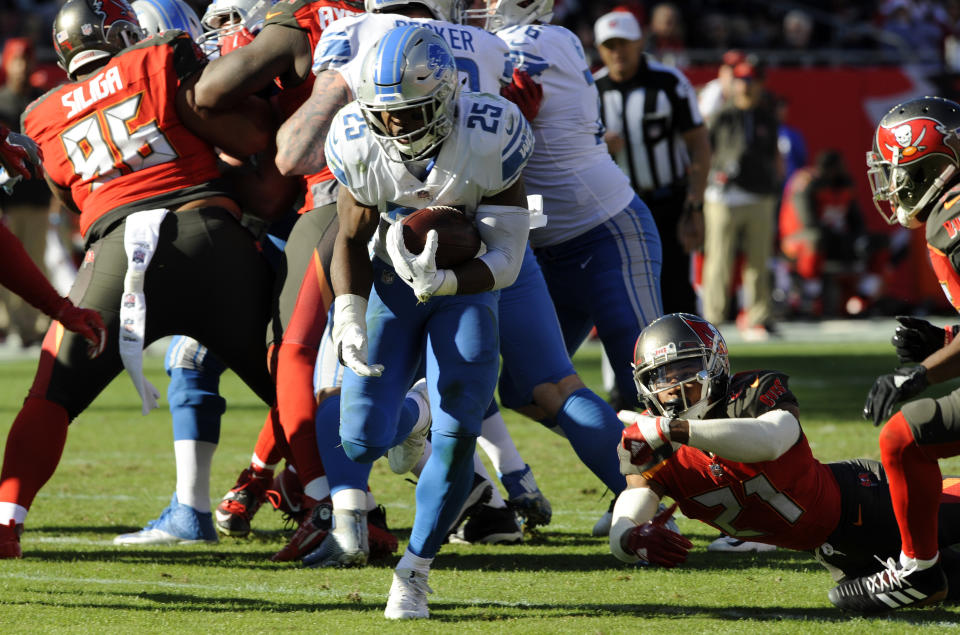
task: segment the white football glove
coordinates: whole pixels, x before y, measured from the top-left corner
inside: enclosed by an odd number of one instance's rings
[[[457,278],[451,270],[437,270],[435,259],[438,246],[439,234],[434,230],[428,231],[423,251],[417,255],[411,253],[406,247],[403,236],[402,223],[395,221],[388,230],[386,236],[386,247],[396,272],[413,290],[419,302],[425,302],[435,295],[455,295],[457,290]]]
[[[384,368],[382,364],[368,364],[367,357],[367,337],[365,317],[367,305],[367,300],[360,296],[351,294],[337,296],[334,301],[334,322],[332,330],[332,336],[341,363],[359,376],[378,377],[382,375]]]

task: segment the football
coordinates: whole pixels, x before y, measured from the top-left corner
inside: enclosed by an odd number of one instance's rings
[[[463,263],[475,257],[480,249],[481,243],[479,232],[472,220],[459,210],[448,206],[434,206],[416,210],[402,219],[404,244],[411,253],[418,254],[422,252],[428,231],[432,229],[438,231],[438,245],[436,257],[436,265],[438,269],[450,268]]]

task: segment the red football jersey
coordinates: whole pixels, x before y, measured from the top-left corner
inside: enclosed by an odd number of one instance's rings
[[[359,14],[364,12],[364,3],[359,1],[339,0],[282,0],[271,7],[266,16],[265,26],[271,24],[279,24],[306,32],[309,39],[310,51],[314,50],[321,37],[323,30],[331,23],[338,19]],[[288,117],[304,103],[311,93],[315,77],[312,72],[304,82],[296,86],[284,86],[282,81],[278,78],[277,83],[283,89],[278,98],[279,106],[284,117]],[[320,173],[305,176],[306,194],[304,204],[300,211],[301,214],[314,208],[312,185],[329,182],[334,178],[328,167],[324,167]]]
[[[839,487],[830,469],[815,459],[804,435],[778,460],[757,463],[742,463],[717,457],[695,448],[682,446],[650,476],[678,503],[683,515],[707,523],[731,536],[798,550],[811,550],[824,543],[839,521],[841,500]],[[726,412],[728,417],[755,417],[797,401],[787,386],[787,376],[773,371],[751,371],[737,374],[731,382]],[[621,471],[630,474],[629,456],[620,445]]]
[[[181,80],[198,70],[203,61],[200,51],[187,35],[179,31],[170,32],[150,38],[117,54],[93,76],[83,81],[71,82],[52,90],[29,106],[23,116],[23,130],[42,147],[45,171],[56,184],[70,189],[74,201],[81,211],[80,230],[83,236],[96,220],[111,210],[143,199],[205,183],[220,176],[213,148],[187,129],[178,118],[173,102]]]
[[[932,266],[946,298],[954,308],[960,311],[960,204],[960,185],[955,185],[941,195],[925,223],[927,244]]]

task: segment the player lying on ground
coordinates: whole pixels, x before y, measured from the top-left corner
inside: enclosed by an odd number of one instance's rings
[[[837,581],[855,578],[876,568],[874,554],[890,558],[900,551],[900,539],[883,465],[875,461],[859,459],[824,464],[815,459],[799,422],[799,403],[789,388],[787,375],[773,370],[752,370],[731,375],[726,344],[714,325],[690,314],[670,314],[650,324],[641,334],[635,349],[634,372],[638,391],[648,410],[643,414],[621,410],[620,417],[628,424],[618,453],[629,486],[616,503],[609,545],[614,555],[625,562],[644,561],[669,567],[683,563],[692,544],[662,527],[662,518],[653,520],[660,498],[669,495],[687,517],[704,522],[732,536],[795,550],[811,551]],[[951,545],[960,539],[960,492],[951,488],[940,505],[940,545]],[[952,556],[946,568],[960,585],[960,564]]]

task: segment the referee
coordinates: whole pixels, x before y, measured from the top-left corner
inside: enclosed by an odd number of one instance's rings
[[[615,11],[600,17],[595,24],[595,42],[605,67],[596,73],[596,82],[601,98],[603,122],[606,128],[605,140],[612,156],[630,179],[634,189],[651,210],[660,234],[663,247],[661,286],[664,313],[683,312],[696,313],[696,296],[690,281],[690,252],[701,247],[703,240],[702,202],[711,156],[709,136],[698,109],[695,91],[687,78],[679,71],[648,58],[643,52],[641,29],[634,16],[627,11]]]

